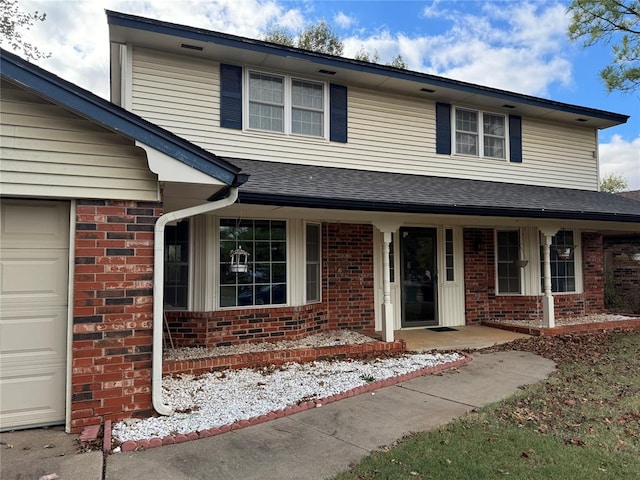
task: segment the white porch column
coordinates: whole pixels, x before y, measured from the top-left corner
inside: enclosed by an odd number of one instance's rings
[[[394,339],[394,315],[393,306],[391,302],[390,262],[390,245],[392,238],[392,232],[388,231],[383,231],[383,308],[382,331],[382,337],[384,342],[392,342]]]
[[[556,228],[540,228],[543,237],[542,241],[543,253],[543,284],[544,288],[543,307],[543,322],[545,327],[549,328],[553,328],[555,325],[554,302],[554,298],[552,294],[551,269],[550,260],[550,247],[552,243],[552,237],[557,233],[558,229]]]

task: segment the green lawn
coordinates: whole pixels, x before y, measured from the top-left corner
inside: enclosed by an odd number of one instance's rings
[[[471,413],[437,430],[410,436],[389,449],[375,452],[350,471],[337,475],[336,480],[357,479],[476,479],[508,478],[521,479],[640,479],[640,332],[566,336],[551,338],[536,337],[498,348],[526,350],[551,358],[558,364],[558,371],[546,381],[525,388],[509,399]]]

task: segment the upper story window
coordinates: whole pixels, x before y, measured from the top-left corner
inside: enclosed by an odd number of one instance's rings
[[[506,119],[504,115],[495,114],[479,111],[457,108],[455,110],[455,153],[469,155],[481,156],[502,159],[506,159]]]
[[[220,127],[239,130],[249,129],[305,136],[312,138],[327,139],[332,142],[348,143],[348,91],[347,86],[307,80],[284,75],[248,70],[239,65],[220,64]]]
[[[324,138],[326,130],[325,125],[326,88],[323,83],[313,82],[282,75],[277,75],[248,71],[248,128],[291,134],[311,136]]]
[[[518,115],[505,115],[466,108],[458,108],[446,103],[437,102],[435,106],[436,122],[436,153],[446,155],[456,154],[477,156],[487,158],[505,159],[512,163],[523,163],[522,132],[522,117]]]

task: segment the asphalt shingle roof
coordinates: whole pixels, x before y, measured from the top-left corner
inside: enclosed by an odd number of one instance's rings
[[[226,159],[251,177],[240,189],[240,201],[246,203],[319,208],[412,213],[433,213],[512,217],[549,218],[633,222],[640,222],[640,202],[609,193],[506,183],[358,170],[230,158]]]

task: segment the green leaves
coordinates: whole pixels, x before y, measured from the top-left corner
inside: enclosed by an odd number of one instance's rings
[[[640,0],[573,0],[567,10],[571,15],[571,22],[568,30],[569,38],[573,40],[583,39],[584,46],[588,47],[600,43],[611,45],[612,57],[612,63],[603,69],[600,73],[608,91],[634,91],[640,87]]]

